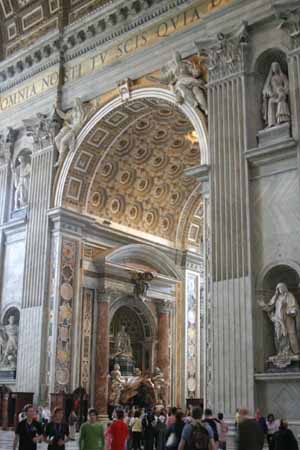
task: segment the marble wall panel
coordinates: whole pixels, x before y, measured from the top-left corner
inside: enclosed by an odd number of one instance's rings
[[[23,278],[25,251],[25,241],[23,237],[19,240],[15,240],[12,242],[6,242],[4,254],[4,259],[2,281],[1,304],[2,309],[11,304],[17,305],[21,305],[22,297]]]

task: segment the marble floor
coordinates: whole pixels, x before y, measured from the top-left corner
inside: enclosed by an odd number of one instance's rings
[[[10,431],[4,431],[0,430],[0,450],[12,450],[13,441],[14,435],[14,433]],[[66,444],[66,450],[78,450],[78,442],[73,441]],[[47,450],[47,445],[45,444],[39,444],[38,446],[38,450]]]

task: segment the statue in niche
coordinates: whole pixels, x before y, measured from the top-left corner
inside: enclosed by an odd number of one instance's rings
[[[119,404],[120,398],[120,397],[124,383],[123,379],[122,378],[119,364],[115,364],[114,367],[113,371],[111,373],[111,377],[112,381],[111,382],[111,389],[110,400],[114,405]]]
[[[62,111],[55,107],[55,112],[60,118],[64,120],[64,124],[62,128],[55,138],[55,144],[59,153],[59,157],[56,166],[59,166],[64,159],[67,153],[74,150],[75,142],[76,137],[82,127],[88,116],[89,112],[89,108],[84,106],[80,98],[75,98],[74,106],[71,110],[66,113]]]
[[[115,357],[122,356],[132,359],[133,355],[130,336],[129,335],[126,331],[125,327],[126,326],[122,325],[121,329],[117,334],[115,342]]]
[[[159,367],[156,367],[155,372],[154,370],[154,375],[152,378],[152,380],[156,397],[156,401],[159,405],[164,403],[164,397],[166,384],[163,373]]]
[[[280,64],[277,62],[273,62],[271,67],[263,89],[263,117],[266,127],[268,128],[285,123],[290,122],[290,111],[288,103],[289,84],[287,76],[282,71]]]
[[[201,72],[192,62],[183,60],[180,53],[176,51],[173,56],[173,59],[167,64],[161,68],[161,71],[159,81],[167,83],[171,91],[175,93],[178,104],[188,103],[195,108],[198,107],[207,115],[208,113],[207,98],[205,81],[202,79]]]
[[[300,343],[299,339],[300,335],[300,308],[293,294],[289,292],[287,286],[283,283],[278,283],[275,293],[269,303],[260,302],[259,304],[263,310],[267,313],[274,326],[274,341],[277,354],[269,360],[274,363],[275,366],[282,368],[286,367],[291,364],[292,360],[294,359],[298,360],[300,356]]]
[[[25,155],[20,155],[17,160],[20,164],[15,167],[12,163],[11,168],[13,174],[13,178],[15,190],[14,199],[14,210],[18,209],[23,208],[28,205],[28,200],[29,186],[31,170],[31,165],[28,161]]]
[[[8,323],[0,326],[0,370],[3,369],[15,370],[17,362],[18,334],[19,328],[16,323],[16,319],[14,314],[8,315]]]

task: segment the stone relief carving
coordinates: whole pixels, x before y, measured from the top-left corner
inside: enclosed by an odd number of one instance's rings
[[[234,33],[227,35],[220,33],[217,35],[217,39],[212,39],[202,42],[195,42],[199,53],[201,56],[206,55],[208,59],[207,63],[209,74],[209,80],[210,82],[225,78],[243,71],[245,67],[246,59],[246,52],[248,45],[249,39],[247,22],[243,22],[240,28]]]
[[[55,111],[60,118],[64,120],[64,124],[62,128],[56,136],[55,141],[59,155],[58,162],[57,160],[56,166],[60,165],[69,151],[74,151],[75,141],[77,136],[80,130],[87,119],[91,112],[91,106],[87,105],[84,105],[80,98],[76,98],[74,104],[73,108],[66,113],[55,107]]]
[[[11,168],[13,176],[14,188],[15,188],[14,197],[14,210],[17,210],[26,207],[28,203],[28,198],[29,188],[31,169],[31,165],[29,155],[20,154],[17,159],[18,165],[15,167],[13,163],[11,164]]]
[[[287,286],[283,283],[279,283],[276,288],[275,294],[268,303],[261,301],[257,302],[264,312],[266,312],[274,327],[274,341],[277,354],[269,358],[269,360],[275,367],[282,368],[288,367],[294,361],[300,361],[300,308],[293,294],[289,292]]]
[[[159,80],[160,81],[167,84],[169,88],[176,96],[177,101],[179,104],[188,103],[195,108],[199,107],[207,116],[207,102],[206,85],[199,69],[192,62],[183,60],[180,52],[176,51],[173,56],[173,59],[164,66],[161,69]]]
[[[7,322],[0,325],[0,370],[16,370],[17,360],[18,338],[19,327],[16,321],[16,315],[12,313],[8,315]]]
[[[288,103],[289,83],[287,76],[283,72],[279,62],[273,62],[263,88],[263,102],[262,109],[263,119],[267,128],[282,124],[283,123],[290,122],[290,111]]]

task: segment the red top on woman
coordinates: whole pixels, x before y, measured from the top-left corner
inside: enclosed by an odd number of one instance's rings
[[[110,432],[112,437],[111,450],[124,450],[127,437],[128,437],[128,428],[126,424],[123,420],[118,420],[114,421],[110,428]]]

